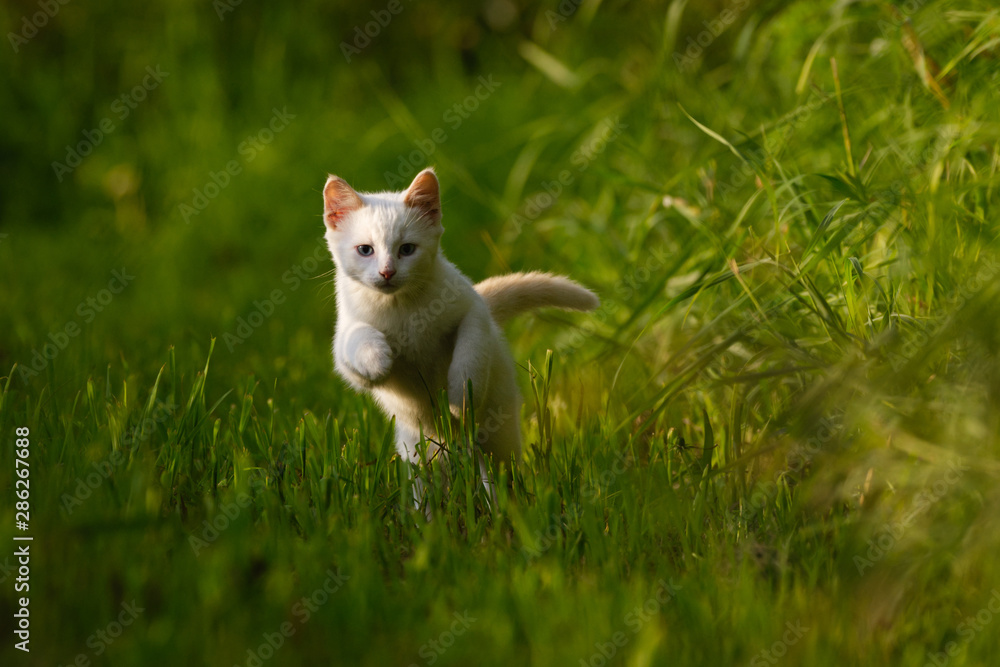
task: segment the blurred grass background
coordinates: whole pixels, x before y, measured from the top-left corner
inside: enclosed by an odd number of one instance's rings
[[[996,590],[998,427],[996,211],[1000,14],[991,2],[489,2],[423,4],[404,0],[349,63],[343,47],[390,5],[68,2],[24,43],[15,38],[42,5],[21,0],[4,4],[0,196],[0,426],[6,443],[19,425],[32,430],[32,654],[0,649],[23,664],[69,664],[79,655],[106,664],[541,664],[988,664],[998,647],[990,602]],[[409,509],[407,473],[392,455],[387,421],[331,373],[332,267],[322,247],[321,186],[332,171],[362,190],[388,189],[429,163],[436,166],[444,188],[444,253],[475,281],[503,271],[540,269],[569,274],[601,293],[603,308],[586,317],[547,313],[518,320],[507,332],[524,375],[526,460],[495,508],[486,507],[466,458],[455,456],[434,523]],[[133,598],[144,611],[105,651],[96,636]],[[329,582],[329,570],[349,576],[305,621],[296,604]],[[251,501],[204,550],[190,540],[247,496]],[[103,124],[113,126],[69,174],[53,167]],[[239,168],[195,216],[190,207],[232,160]],[[241,329],[277,290],[282,301],[237,345]],[[86,479],[116,452],[125,460],[87,495]],[[295,630],[269,658],[257,649],[287,621]],[[0,487],[13,499],[14,459],[5,444]],[[2,617],[14,613],[13,579],[4,560]],[[135,277],[104,305],[113,270]],[[3,503],[2,540],[15,534],[13,500]],[[138,101],[147,67],[166,74]],[[264,145],[266,133],[276,109],[288,123]],[[454,613],[477,619],[454,637]]]

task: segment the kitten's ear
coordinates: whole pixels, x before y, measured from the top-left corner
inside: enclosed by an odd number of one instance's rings
[[[439,184],[433,168],[426,168],[416,176],[406,192],[404,202],[409,207],[418,209],[423,217],[437,225],[441,219],[441,212]]]
[[[353,188],[345,181],[338,176],[330,175],[324,188],[324,221],[329,228],[335,230],[348,214],[363,206],[363,201]]]

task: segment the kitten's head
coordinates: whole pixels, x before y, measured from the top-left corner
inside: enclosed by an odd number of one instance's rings
[[[383,294],[398,294],[419,287],[429,281],[437,257],[440,237],[442,232],[439,184],[433,169],[429,168],[419,173],[408,188],[403,192],[358,193],[340,177],[330,175],[324,189],[324,219],[327,229],[326,238],[336,266],[338,280],[345,278]]]

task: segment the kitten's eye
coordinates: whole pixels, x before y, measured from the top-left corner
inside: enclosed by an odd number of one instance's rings
[[[360,255],[366,257],[372,255],[374,251],[371,245],[360,245],[355,248]]]
[[[412,243],[405,243],[400,246],[399,253],[400,256],[408,256],[413,254],[416,249],[416,245]]]

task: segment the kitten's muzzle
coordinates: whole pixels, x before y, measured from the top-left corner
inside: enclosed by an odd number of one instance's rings
[[[385,294],[390,294],[396,292],[400,287],[399,283],[393,284],[387,279],[373,285],[376,289]]]

